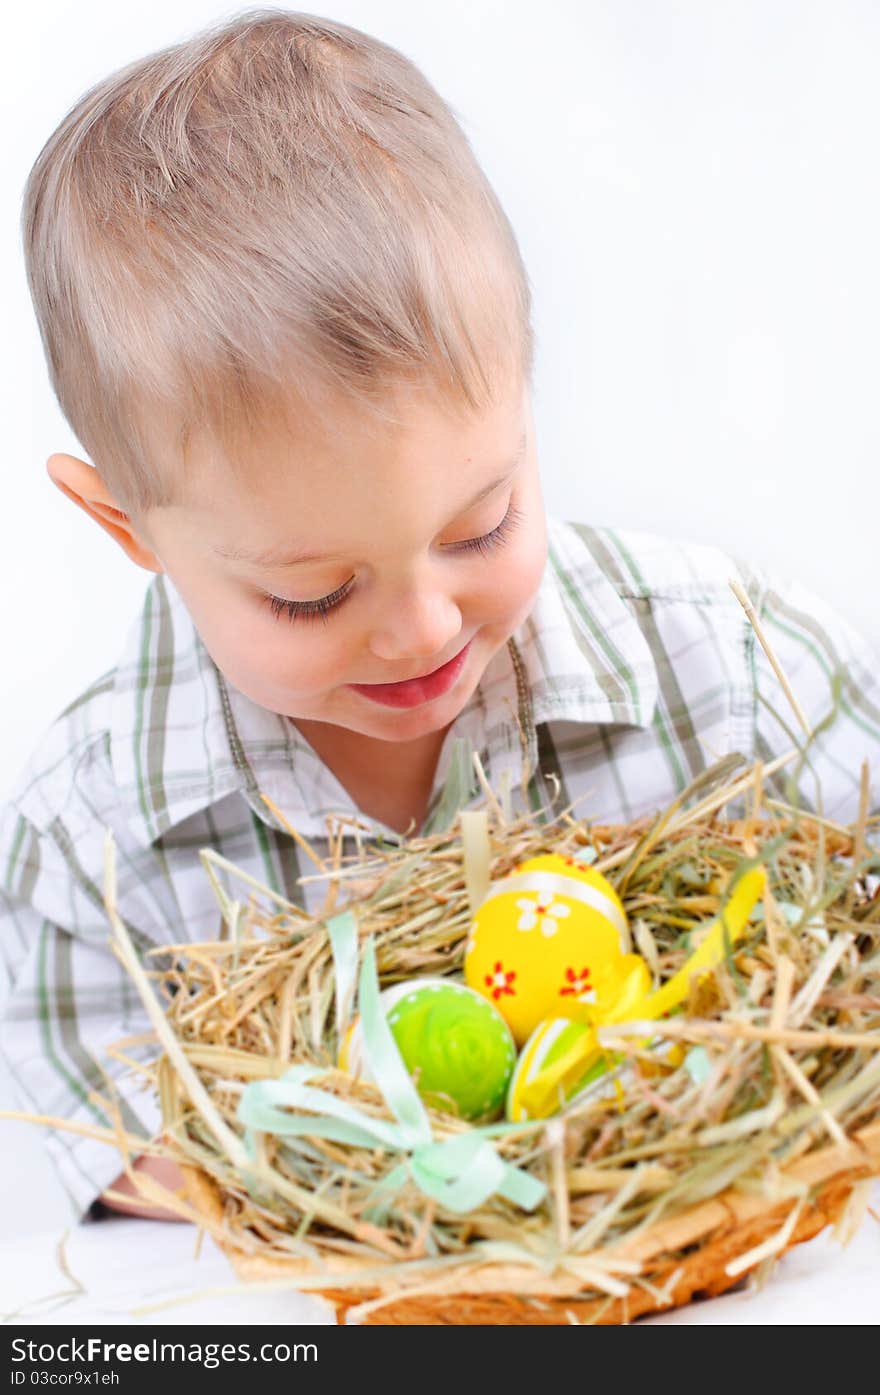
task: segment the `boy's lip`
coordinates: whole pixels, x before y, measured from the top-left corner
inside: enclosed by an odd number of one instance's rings
[[[470,639],[465,646],[450,660],[431,672],[409,680],[387,684],[351,684],[347,686],[373,700],[389,706],[404,707],[415,706],[439,696],[448,691],[458,677],[471,644]]]

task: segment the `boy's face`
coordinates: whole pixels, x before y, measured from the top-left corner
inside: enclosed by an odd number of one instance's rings
[[[445,730],[465,705],[490,660],[528,615],[545,566],[547,543],[529,393],[516,388],[497,407],[478,417],[457,419],[425,395],[407,394],[394,427],[335,412],[332,434],[295,439],[285,432],[262,444],[240,479],[194,454],[186,502],[151,510],[140,521],[140,529],[181,595],[209,653],[230,682],[259,705],[295,720],[332,724],[372,738],[403,742]],[[380,688],[429,675],[465,650],[464,659],[433,687]],[[323,613],[300,614],[296,607],[323,602]]]

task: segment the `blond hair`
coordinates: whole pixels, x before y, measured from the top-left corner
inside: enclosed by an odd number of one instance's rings
[[[395,49],[349,26],[284,10],[254,9],[123,68],[87,91],[48,140],[30,172],[23,199],[22,228],[27,275],[54,391],[66,418],[116,499],[133,514],[173,500],[193,432],[234,447],[262,428],[277,404],[295,402],[304,419],[325,392],[340,393],[380,415],[393,385],[428,382],[452,404],[477,411],[491,405],[508,370],[530,381],[533,356],[529,284],[513,231],[452,110],[411,62]],[[157,450],[157,425],[169,430],[170,457]]]

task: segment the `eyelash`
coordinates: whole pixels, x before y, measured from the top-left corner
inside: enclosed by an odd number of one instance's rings
[[[326,624],[326,616],[343,602],[351,589],[350,581],[329,595],[314,601],[301,602],[288,600],[266,593],[263,597],[275,619],[280,619],[285,610],[289,620],[321,618]],[[452,546],[452,551],[474,551],[483,556],[489,555],[496,549],[506,544],[510,537],[524,517],[521,511],[511,506],[497,527],[489,533]]]
[[[319,616],[323,619],[343,601],[348,593],[351,583],[346,584],[328,596],[315,601],[300,602],[283,599],[267,593],[264,597],[275,619],[279,619],[286,609],[290,621],[299,618],[313,619]]]

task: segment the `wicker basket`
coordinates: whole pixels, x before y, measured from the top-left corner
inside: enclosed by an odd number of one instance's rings
[[[730,1275],[726,1266],[780,1234],[794,1207],[791,1195],[782,1202],[732,1189],[624,1240],[607,1253],[640,1263],[651,1289],[632,1284],[626,1297],[582,1297],[582,1286],[571,1276],[549,1278],[524,1268],[488,1267],[480,1273],[450,1274],[443,1293],[434,1283],[431,1294],[383,1293],[377,1288],[333,1287],[333,1274],[349,1277],[363,1265],[350,1257],[328,1262],[320,1271],[308,1261],[269,1257],[248,1253],[237,1244],[227,1223],[223,1198],[215,1182],[202,1171],[185,1166],[188,1198],[228,1257],[238,1276],[245,1281],[326,1277],[326,1283],[308,1287],[334,1304],[340,1324],[345,1322],[350,1309],[373,1302],[377,1305],[356,1318],[359,1322],[385,1324],[514,1325],[623,1324],[642,1315],[684,1305],[696,1298],[716,1296],[737,1284],[764,1261],[761,1255]],[[858,1184],[880,1173],[880,1120],[853,1135],[854,1147],[846,1152],[833,1145],[800,1158],[780,1175],[809,1189],[796,1223],[775,1255],[814,1237],[829,1224],[840,1222]]]

